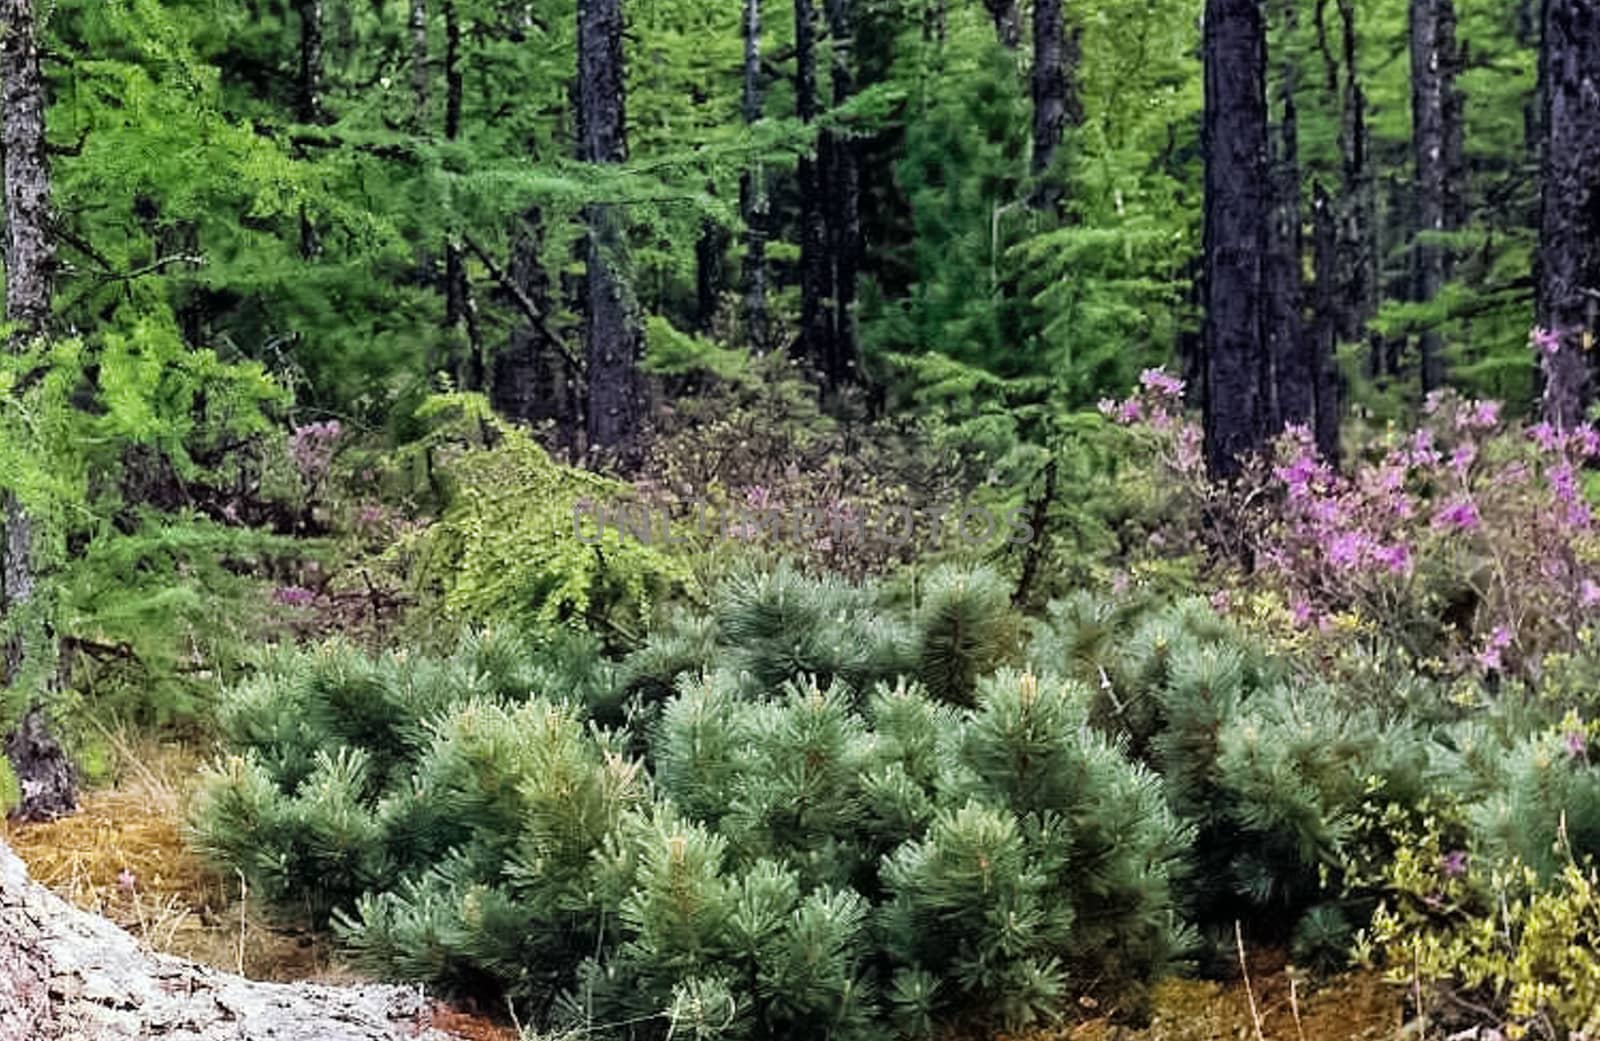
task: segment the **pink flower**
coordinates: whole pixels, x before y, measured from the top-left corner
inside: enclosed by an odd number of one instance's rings
[[[1144,414],[1143,404],[1136,399],[1129,399],[1122,403],[1117,412],[1117,420],[1125,425],[1131,425],[1141,420]]]
[[[1560,332],[1535,326],[1530,335],[1531,342],[1535,349],[1546,355],[1554,355],[1559,351],[1561,343]]]
[[[1374,552],[1374,559],[1395,574],[1408,574],[1412,567],[1412,559],[1409,547],[1403,544],[1396,544],[1389,546],[1381,547]]]
[[[312,603],[315,599],[315,592],[300,586],[285,586],[275,590],[273,598],[277,603],[288,606],[303,607]]]
[[[1219,613],[1225,613],[1230,609],[1231,603],[1231,596],[1227,590],[1218,590],[1211,595],[1210,600],[1210,604],[1213,609]]]
[[[1529,435],[1543,451],[1552,451],[1560,447],[1564,440],[1563,434],[1547,421],[1542,421],[1529,429]]]
[[[117,880],[119,888],[126,892],[130,893],[134,890],[137,883],[137,877],[134,872],[125,867],[119,872]]]
[[[1564,744],[1569,754],[1576,758],[1585,757],[1587,749],[1585,735],[1580,731],[1572,731],[1565,735]]]
[[[1487,639],[1484,646],[1476,656],[1477,663],[1486,671],[1498,671],[1503,667],[1502,652],[1512,644],[1514,638],[1512,633],[1506,626],[1496,626]]]
[[[1435,515],[1434,528],[1453,528],[1463,531],[1468,531],[1477,528],[1480,522],[1478,510],[1474,503],[1469,498],[1458,498],[1448,501]]]
[[[1584,579],[1580,585],[1580,605],[1584,607],[1590,607],[1600,604],[1600,584],[1592,579]]]
[[[1315,619],[1315,613],[1310,603],[1302,598],[1296,598],[1291,604],[1290,608],[1292,617],[1296,626],[1304,628],[1311,624]]]
[[[1467,869],[1468,856],[1466,852],[1461,850],[1455,850],[1444,855],[1441,859],[1440,867],[1441,871],[1446,877],[1457,878],[1465,874]]]
[[[1140,376],[1140,382],[1143,387],[1161,397],[1174,398],[1181,397],[1185,387],[1185,382],[1159,368],[1151,368],[1143,371]]]

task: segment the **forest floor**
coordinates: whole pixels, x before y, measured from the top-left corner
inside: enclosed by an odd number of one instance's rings
[[[47,824],[5,825],[4,836],[37,880],[76,905],[109,918],[154,949],[261,980],[351,983],[363,978],[334,959],[328,938],[269,921],[240,883],[210,870],[186,844],[182,825],[200,766],[200,756],[185,745],[126,741],[112,735],[116,758],[110,785],[84,793],[79,813]],[[1295,983],[1280,953],[1260,950],[1250,957],[1250,983],[1173,979],[1157,985],[1150,1024],[1140,1030],[1119,1026],[1085,1008],[1082,1022],[998,1041],[1375,1041],[1400,1035],[1400,1002],[1395,988],[1370,974],[1353,973],[1319,983]],[[514,1030],[441,1006],[433,1024],[468,1041],[516,1041]]]

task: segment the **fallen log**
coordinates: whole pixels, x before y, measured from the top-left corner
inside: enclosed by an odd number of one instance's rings
[[[72,906],[29,878],[25,864],[0,840],[0,1041],[120,1041],[137,1038],[185,1041],[448,1041],[448,1035],[429,1027],[431,1005],[419,989],[375,984],[345,987],[258,982],[143,948],[133,937],[106,920]]]

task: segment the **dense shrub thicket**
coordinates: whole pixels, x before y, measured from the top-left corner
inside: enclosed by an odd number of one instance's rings
[[[450,657],[368,656],[339,645],[283,659],[228,694],[220,718],[232,753],[210,773],[194,822],[200,843],[288,913],[334,922],[351,952],[385,973],[471,992],[505,992],[533,1022],[614,1036],[811,1037],[822,1022],[837,1036],[921,1036],[957,1018],[1017,1024],[1054,1018],[1087,992],[1131,1011],[1145,982],[1185,959],[1220,968],[1231,957],[1235,921],[1256,939],[1290,943],[1302,964],[1338,966],[1379,903],[1380,950],[1401,889],[1393,873],[1430,834],[1464,858],[1521,859],[1537,874],[1600,851],[1600,775],[1538,702],[1507,697],[1499,710],[1466,712],[1443,684],[1421,685],[1398,703],[1352,679],[1374,668],[1360,648],[1311,672],[1199,602],[1073,596],[1031,622],[1014,613],[993,573],[945,570],[915,588],[852,584],[782,570],[733,579],[716,594],[717,611],[663,622],[637,652],[613,661],[581,635],[531,643],[502,629],[472,636]]]

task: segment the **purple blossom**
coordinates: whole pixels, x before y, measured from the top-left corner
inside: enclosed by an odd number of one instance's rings
[[[1475,657],[1480,667],[1486,671],[1497,671],[1503,668],[1502,652],[1512,644],[1514,636],[1511,630],[1502,625],[1497,625],[1492,631],[1483,647]]]
[[[276,603],[287,606],[303,607],[308,605],[315,601],[315,592],[300,586],[283,586],[274,591],[273,598]]]
[[[1404,544],[1396,544],[1388,546],[1383,546],[1374,551],[1374,559],[1394,574],[1408,574],[1412,568],[1412,556],[1409,547]]]
[[[1580,605],[1584,607],[1590,607],[1600,604],[1600,584],[1592,579],[1584,579],[1580,585]]]
[[[1477,508],[1470,498],[1458,497],[1448,501],[1435,515],[1434,528],[1452,528],[1462,531],[1474,530],[1479,526],[1480,518]]]
[[[1570,731],[1564,737],[1564,745],[1567,753],[1575,758],[1585,758],[1587,752],[1586,737],[1582,731]]]
[[[1547,421],[1542,421],[1529,429],[1529,435],[1543,451],[1553,451],[1561,447],[1565,439],[1562,433]]]
[[[1185,387],[1185,381],[1158,368],[1151,368],[1143,371],[1140,376],[1140,383],[1147,390],[1161,397],[1172,398],[1181,397]]]
[[[289,439],[289,451],[291,459],[304,480],[311,485],[317,485],[327,476],[343,432],[342,426],[337,419],[319,423],[313,423],[295,427]]]
[[[1117,420],[1126,425],[1131,425],[1140,421],[1144,415],[1144,405],[1137,399],[1129,399],[1120,405],[1117,411]]]
[[[1440,870],[1448,878],[1459,878],[1465,875],[1468,863],[1468,854],[1462,850],[1455,850],[1441,856]]]
[[[1547,356],[1556,354],[1560,350],[1561,338],[1559,331],[1536,327],[1531,332],[1530,340],[1535,349]]]
[[[119,873],[117,877],[118,886],[125,892],[129,893],[133,892],[137,884],[137,877],[135,873],[128,868],[124,867]]]

